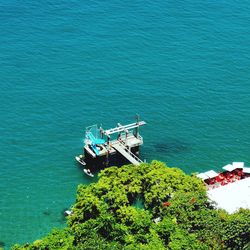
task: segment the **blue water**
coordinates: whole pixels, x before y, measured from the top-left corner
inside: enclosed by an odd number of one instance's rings
[[[248,1],[198,1],[194,0],[180,1],[93,1],[57,0],[31,1],[1,0],[0,5],[0,127],[0,160],[1,164],[0,187],[0,243],[7,248],[12,244],[29,242],[43,236],[54,227],[62,227],[66,224],[60,212],[74,202],[77,183],[90,183],[74,161],[74,155],[81,153],[83,135],[85,127],[97,123],[108,129],[118,123],[132,123],[137,112],[148,124],[141,130],[145,143],[142,149],[142,157],[148,160],[157,159],[165,162],[170,166],[178,166],[188,173],[212,169],[218,170],[225,164],[235,161],[244,161],[249,164],[250,146],[250,104],[249,100],[250,88],[250,6]]]

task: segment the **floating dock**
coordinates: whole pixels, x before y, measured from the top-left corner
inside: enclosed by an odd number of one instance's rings
[[[83,165],[87,165],[89,169],[90,168],[99,168],[111,165],[120,165],[129,162],[134,165],[140,165],[143,161],[139,157],[139,148],[143,143],[143,139],[139,132],[140,127],[147,123],[143,121],[139,121],[138,116],[136,122],[130,124],[124,125],[118,123],[116,127],[106,130],[96,125],[91,126],[86,128],[84,144],[84,156],[82,155],[76,157],[77,161]]]

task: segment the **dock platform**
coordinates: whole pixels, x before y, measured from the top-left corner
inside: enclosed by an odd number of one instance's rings
[[[122,158],[128,162],[135,165],[140,165],[143,161],[139,157],[139,148],[143,143],[143,139],[139,132],[140,127],[146,124],[145,120],[140,122],[138,116],[136,122],[125,125],[118,123],[116,127],[106,130],[101,127],[97,128],[97,124],[86,128],[84,144],[84,161],[88,165],[94,164],[95,165],[101,164],[106,166],[115,159],[118,161]],[[116,163],[119,165],[119,162]]]

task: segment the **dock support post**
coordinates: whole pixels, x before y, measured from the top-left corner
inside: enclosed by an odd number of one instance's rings
[[[99,128],[100,132],[100,136],[102,140],[103,138],[103,131],[102,127]]]
[[[135,134],[134,134],[137,139],[138,137],[139,131],[139,127],[138,125],[135,129]],[[139,125],[139,116],[140,115],[136,114],[136,124]]]

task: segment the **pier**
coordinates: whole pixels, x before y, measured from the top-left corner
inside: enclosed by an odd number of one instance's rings
[[[143,121],[139,121],[139,117],[138,116],[136,122],[125,125],[118,123],[116,127],[106,130],[101,127],[97,128],[97,124],[86,128],[84,143],[84,155],[81,155],[75,159],[83,165],[92,166],[107,166],[113,164],[120,165],[119,163],[124,161],[129,162],[134,165],[140,165],[143,161],[139,157],[139,148],[143,143],[143,137],[139,133],[139,128],[147,123]]]

